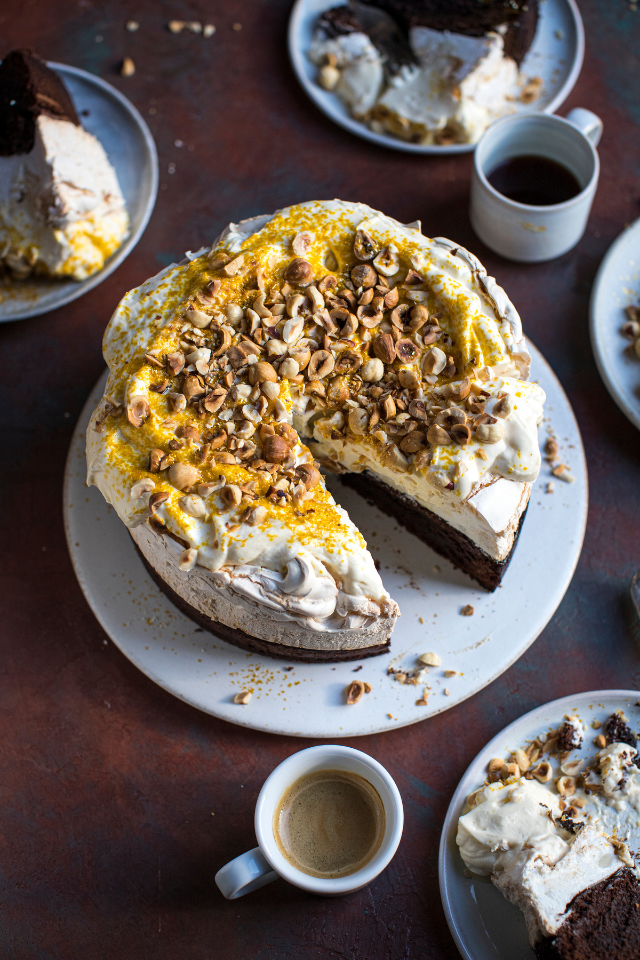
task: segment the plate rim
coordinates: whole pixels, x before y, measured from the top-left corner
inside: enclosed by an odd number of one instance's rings
[[[139,111],[129,99],[116,88],[102,78],[80,68],[54,61],[46,61],[48,66],[59,74],[72,74],[100,89],[106,97],[116,100],[131,117],[141,133],[146,147],[151,169],[148,198],[140,221],[135,229],[128,235],[123,243],[108,259],[104,267],[88,278],[67,289],[65,293],[53,304],[41,307],[33,304],[9,316],[0,316],[0,323],[8,323],[42,316],[68,304],[92,290],[116,270],[134,249],[146,228],[155,207],[159,184],[159,164],[157,148],[149,127]]]
[[[448,927],[458,949],[464,960],[478,960],[477,954],[471,953],[460,934],[451,904],[453,898],[449,895],[447,865],[447,849],[454,821],[458,816],[461,808],[460,797],[468,795],[469,791],[466,781],[481,755],[488,755],[505,737],[512,728],[529,721],[532,723],[536,715],[543,711],[561,711],[564,707],[573,708],[577,699],[618,699],[638,697],[640,691],[611,689],[607,690],[585,691],[572,694],[541,704],[519,717],[503,728],[473,757],[462,776],[451,798],[444,820],[438,848],[438,877],[441,901]]]
[[[99,607],[94,606],[85,589],[85,580],[80,562],[72,548],[70,519],[67,508],[69,490],[73,468],[72,459],[77,445],[78,425],[74,429],[65,465],[63,489],[63,516],[66,539],[74,572],[88,605],[104,631],[114,644],[137,669],[163,689],[202,712],[239,726],[284,736],[294,736],[306,739],[335,739],[377,734],[410,726],[457,706],[487,687],[501,676],[517,662],[532,645],[554,616],[570,585],[580,558],[586,530],[589,501],[589,488],[587,462],[582,437],[575,413],[560,381],[552,367],[531,340],[527,338],[535,353],[546,367],[561,393],[572,418],[579,443],[579,451],[585,483],[585,493],[581,524],[573,564],[567,574],[556,605],[538,631],[525,646],[488,678],[483,685],[466,693],[462,698],[451,703],[444,703],[427,716],[415,716],[405,721],[395,720],[387,726],[377,727],[367,730],[346,731],[324,734],[294,731],[243,721],[240,714],[237,719],[221,715],[195,699],[185,695],[165,680],[141,665],[108,629],[103,621]],[[85,410],[103,377],[107,377],[105,371],[91,390],[78,421],[82,422]],[[226,643],[221,638],[213,635],[219,643]],[[163,602],[170,603],[169,599],[163,594]],[[188,618],[174,607],[179,616]],[[231,650],[237,653],[237,649],[229,645]]]
[[[620,410],[635,427],[640,430],[640,409],[636,410],[629,403],[626,396],[618,386],[613,374],[604,358],[604,352],[600,346],[601,333],[598,322],[596,302],[600,293],[600,289],[604,282],[605,275],[611,267],[624,244],[631,234],[636,232],[640,233],[640,216],[623,230],[612,243],[606,252],[598,268],[591,291],[589,306],[589,323],[591,344],[598,371],[603,382],[610,395]]]
[[[287,33],[287,44],[290,62],[298,83],[317,108],[330,120],[353,134],[383,147],[417,155],[453,155],[473,152],[477,144],[423,145],[409,143],[385,134],[379,134],[369,129],[365,124],[330,109],[319,94],[315,84],[310,81],[302,67],[302,62],[305,52],[299,49],[296,39],[308,0],[295,0],[289,18]],[[582,69],[585,53],[585,33],[582,19],[576,0],[553,0],[557,3],[563,3],[568,10],[576,32],[576,46],[572,65],[566,80],[555,96],[543,110],[534,112],[552,114],[564,103],[573,89]]]

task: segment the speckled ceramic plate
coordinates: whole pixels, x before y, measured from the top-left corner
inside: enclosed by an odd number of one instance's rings
[[[632,304],[640,304],[640,218],[624,231],[612,245],[603,260],[596,276],[591,296],[590,311],[591,342],[600,374],[610,394],[618,406],[634,425],[640,429],[640,358],[631,350],[629,340],[622,335],[621,329],[626,319],[625,307]]]
[[[587,475],[581,439],[571,407],[556,377],[534,347],[532,375],[547,393],[546,420],[541,427],[541,443],[552,426],[560,445],[562,459],[572,467],[575,483],[556,482],[553,494],[545,493],[550,473],[546,463],[533,492],[519,542],[501,587],[490,595],[390,519],[336,480],[331,488],[365,536],[389,592],[403,611],[392,638],[391,654],[343,664],[297,664],[246,653],[201,630],[171,604],[146,573],[126,529],[95,487],[85,487],[84,435],[88,420],[102,393],[104,380],[98,383],[78,423],[67,462],[64,503],[67,538],[77,577],[89,603],[108,636],[147,676],[172,693],[200,709],[234,723],[278,733],[312,737],[344,737],[374,733],[423,720],[463,701],[503,673],[531,644],[553,615],[569,584],[581,550],[587,513]],[[415,705],[424,688],[400,684],[385,672],[389,664],[413,670],[419,655],[430,650],[440,655],[441,667],[430,670],[428,705]],[[344,705],[344,689],[355,677],[368,681],[374,689],[355,706]],[[232,703],[235,694],[248,688],[254,694],[246,707]],[[474,606],[474,616],[460,616],[466,603]],[[445,669],[458,671],[455,677],[445,678]]]
[[[118,267],[135,247],[143,232],[154,208],[158,187],[158,162],[155,144],[147,125],[137,109],[118,90],[99,78],[78,68],[55,63],[49,63],[66,85],[85,129],[99,139],[116,171],[130,217],[130,233],[122,245],[107,261],[103,269],[84,281],[35,279],[23,281],[13,281],[7,277],[0,277],[0,322],[18,320],[41,315],[73,301],[98,285]]]
[[[536,708],[504,729],[477,756],[464,775],[451,801],[442,831],[439,855],[439,878],[441,895],[446,918],[461,955],[467,960],[535,960],[535,954],[529,944],[526,926],[522,912],[514,905],[508,902],[487,877],[465,876],[465,867],[456,845],[457,823],[467,796],[483,783],[488,763],[493,756],[506,757],[508,753],[540,734],[559,725],[565,714],[577,714],[588,726],[595,720],[602,722],[617,709],[623,709],[633,730],[640,724],[639,691],[609,690],[583,693],[563,698]],[[591,737],[575,757],[593,755],[594,749]]]
[[[521,67],[524,77],[542,77],[543,83],[539,97],[532,104],[514,103],[515,113],[541,112],[554,113],[569,95],[580,73],[584,56],[584,30],[580,14],[575,0],[541,0],[539,21],[535,39]],[[332,120],[356,135],[383,146],[418,154],[444,154],[469,152],[474,149],[474,144],[428,145],[412,144],[390,135],[376,133],[365,124],[354,119],[336,94],[324,90],[316,82],[317,69],[308,58],[307,52],[311,44],[317,18],[323,11],[340,4],[341,0],[297,0],[290,16],[288,36],[289,55],[297,78],[312,101]]]

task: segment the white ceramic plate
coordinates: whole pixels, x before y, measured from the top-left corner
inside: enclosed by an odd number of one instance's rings
[[[72,561],[84,595],[108,636],[146,675],[178,697],[211,714],[242,725],[278,733],[312,737],[344,737],[374,733],[417,722],[456,705],[494,680],[522,655],[552,617],[569,584],[581,550],[587,513],[587,477],[581,438],[571,407],[556,377],[534,347],[533,376],[547,392],[546,423],[541,426],[541,443],[546,439],[548,423],[556,432],[564,462],[569,463],[577,480],[570,485],[555,480],[555,493],[544,493],[549,474],[546,463],[534,490],[520,540],[500,588],[490,595],[338,480],[330,486],[360,528],[379,564],[385,586],[403,610],[392,638],[391,653],[357,663],[288,665],[282,661],[241,651],[201,630],[170,603],[147,574],[126,529],[95,487],[85,487],[84,434],[89,417],[102,394],[104,379],[97,384],[79,420],[67,461],[64,500],[66,530]],[[415,705],[424,687],[402,685],[385,674],[389,663],[409,669],[416,667],[418,655],[431,650],[440,654],[442,667],[430,670],[428,706]],[[355,677],[368,681],[374,689],[355,706],[345,706],[343,690]],[[233,696],[245,688],[254,691],[249,705],[233,704]],[[466,603],[475,606],[473,617],[459,615]],[[446,679],[444,670],[456,670],[460,675]]]
[[[575,0],[541,0],[538,27],[534,41],[520,68],[525,77],[541,77],[543,81],[542,93],[532,104],[514,103],[516,113],[544,112],[551,113],[557,110],[569,95],[580,73],[584,56],[584,30],[580,14]],[[329,118],[351,132],[380,145],[417,154],[443,154],[471,152],[476,144],[422,145],[409,143],[390,135],[376,133],[363,123],[354,119],[336,94],[324,90],[316,82],[317,69],[307,56],[318,16],[325,10],[338,5],[342,0],[296,0],[289,20],[288,41],[290,58],[297,77],[308,96]]]
[[[621,329],[626,319],[625,309],[628,305],[640,303],[640,218],[624,231],[613,244],[603,259],[595,279],[590,302],[590,325],[592,346],[600,374],[610,394],[618,406],[634,425],[640,429],[640,360],[630,348],[629,340],[622,335]]]
[[[488,878],[475,876],[468,878],[456,844],[457,822],[468,795],[484,782],[488,762],[493,756],[506,757],[510,751],[561,723],[564,715],[577,713],[584,723],[590,724],[595,718],[602,722],[617,709],[623,709],[633,730],[637,730],[640,720],[639,695],[637,691],[609,690],[583,693],[563,698],[537,708],[508,726],[483,749],[465,773],[451,801],[442,831],[439,855],[439,878],[441,895],[446,918],[461,955],[467,960],[535,960],[535,954],[529,944],[526,926],[522,912],[514,905],[508,902]],[[594,749],[592,738],[587,738],[583,750],[575,752],[575,757],[593,755]]]
[[[56,63],[48,63],[50,67],[61,77],[71,96],[84,128],[99,139],[116,171],[130,217],[130,234],[121,246],[107,261],[103,269],[84,281],[35,279],[23,281],[12,281],[9,277],[0,278],[0,322],[13,321],[41,315],[73,301],[98,285],[118,267],[135,247],[143,232],[154,208],[158,187],[158,162],[155,144],[147,125],[137,109],[118,90],[99,78],[78,68]]]

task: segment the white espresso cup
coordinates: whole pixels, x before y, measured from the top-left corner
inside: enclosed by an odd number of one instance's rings
[[[258,846],[229,862],[216,873],[215,882],[226,899],[236,899],[269,883],[279,877],[302,889],[318,895],[335,896],[350,893],[367,885],[386,868],[397,850],[403,830],[403,807],[401,797],[395,782],[382,765],[365,753],[349,747],[334,745],[323,745],[305,749],[293,755],[276,767],[264,783],[257,801],[254,821]],[[288,788],[302,777],[323,769],[343,771],[359,775],[373,786],[381,799],[385,815],[385,831],[378,850],[366,865],[352,874],[338,878],[320,878],[309,875],[293,866],[279,850],[274,831],[274,818],[279,802]]]
[[[578,108],[571,111],[565,119],[554,115],[534,114],[508,116],[492,124],[481,138],[475,150],[471,189],[470,218],[475,232],[486,245],[509,260],[524,262],[539,262],[559,257],[576,245],[584,233],[596,190],[599,174],[599,160],[595,148],[599,142],[603,127],[602,121],[590,111]],[[577,195],[564,202],[542,206],[519,203],[501,194],[489,182],[488,177],[500,164],[519,156],[537,156],[560,163],[573,174],[581,188]]]

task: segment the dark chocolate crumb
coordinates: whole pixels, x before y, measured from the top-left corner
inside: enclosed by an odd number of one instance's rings
[[[582,737],[575,729],[569,721],[565,721],[558,730],[558,748],[560,752],[567,752],[571,750],[576,749],[582,744]]]
[[[629,727],[622,719],[619,713],[613,713],[607,720],[604,725],[604,732],[608,744],[615,742],[622,742],[636,748],[637,744],[637,739]]]

